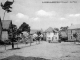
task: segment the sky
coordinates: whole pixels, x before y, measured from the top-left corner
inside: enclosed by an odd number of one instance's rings
[[[66,26],[70,26],[72,24],[80,24],[80,1],[78,0],[14,0],[15,1],[12,6],[13,7],[12,12],[8,13],[6,13],[5,18],[5,20],[12,20],[13,23],[17,25],[18,28],[23,22],[25,22],[30,25],[31,29],[41,29],[45,30],[50,27],[54,28],[58,28]],[[2,10],[1,6],[0,9],[0,14],[2,20],[3,18],[4,10]],[[0,0],[0,4],[2,1],[3,5],[6,0]],[[12,0],[8,0],[11,1],[12,1]]]

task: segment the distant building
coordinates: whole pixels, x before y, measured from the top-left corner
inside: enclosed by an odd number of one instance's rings
[[[77,36],[77,40],[80,40],[80,24],[76,24],[78,25],[71,25],[68,29],[68,41],[72,41],[76,40],[74,36],[73,38],[73,34],[77,33],[78,37]]]
[[[58,31],[55,30],[51,27],[50,27],[45,31],[46,35],[46,41],[54,42],[58,42],[59,38],[59,34]]]
[[[1,22],[0,27],[2,23],[2,36],[0,33],[0,36],[2,41],[9,40],[9,30],[13,28],[11,28],[12,24],[12,21],[10,20],[1,20]],[[1,31],[1,26],[0,29]]]

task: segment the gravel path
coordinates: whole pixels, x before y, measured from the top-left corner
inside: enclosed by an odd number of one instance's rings
[[[67,42],[57,43],[51,43],[45,42],[41,42],[41,43],[36,45],[36,43],[31,46],[27,46],[20,49],[13,50],[9,50],[5,51],[2,53],[0,53],[0,59],[10,56],[17,55],[18,56],[29,57],[29,56],[33,57],[37,57],[49,59],[54,60],[80,60],[80,45],[77,45],[71,42]]]

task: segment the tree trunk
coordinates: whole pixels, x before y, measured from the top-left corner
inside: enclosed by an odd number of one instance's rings
[[[18,47],[18,41],[17,43],[17,49]]]
[[[76,42],[78,42],[77,38],[76,37]]]
[[[31,35],[29,39],[30,39],[30,47],[31,45]]]
[[[6,44],[4,44],[5,48],[6,51]]]
[[[14,42],[12,40],[12,49],[14,49]]]
[[[12,49],[14,49],[14,36],[13,25],[12,26]]]
[[[1,16],[0,18],[0,42],[2,38],[2,27]]]
[[[75,45],[77,41],[77,37],[76,40],[75,39],[74,43]]]
[[[6,9],[3,16],[3,21],[5,16],[6,11]],[[6,49],[6,43],[5,45],[5,51]],[[1,35],[2,36],[2,32]],[[1,37],[1,38],[2,38],[3,37]]]
[[[74,40],[74,45],[76,41],[77,40]]]
[[[6,9],[4,13],[3,20],[4,20],[5,15],[6,11]]]
[[[29,37],[30,47],[31,45],[31,40],[30,31],[29,33]]]

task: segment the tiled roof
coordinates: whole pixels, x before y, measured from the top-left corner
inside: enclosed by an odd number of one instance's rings
[[[9,20],[1,20],[3,29],[9,29],[10,23],[13,21]]]
[[[69,29],[80,29],[80,24],[75,24],[77,25],[73,25],[68,28]]]
[[[44,31],[46,32],[53,32],[53,28],[51,27],[50,27],[46,30]]]
[[[54,29],[51,27],[50,27],[46,30],[44,31],[47,32],[58,32],[58,31]]]

